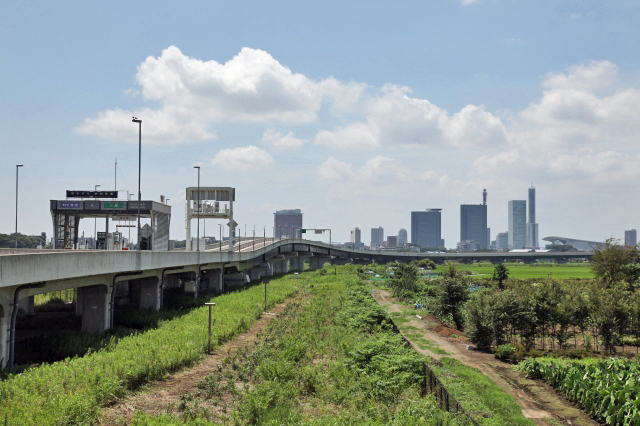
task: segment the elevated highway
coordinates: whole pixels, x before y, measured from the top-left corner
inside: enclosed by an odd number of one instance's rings
[[[12,365],[16,318],[19,309],[33,313],[33,295],[72,288],[76,288],[76,314],[82,316],[82,330],[101,333],[113,326],[113,314],[117,304],[136,302],[142,308],[160,309],[164,291],[170,288],[179,288],[196,296],[200,292],[220,293],[272,275],[304,270],[306,260],[310,270],[322,268],[326,263],[337,264],[356,263],[360,264],[383,263],[394,261],[407,262],[418,259],[430,259],[438,263],[446,261],[487,261],[496,262],[521,260],[529,263],[542,258],[563,262],[573,258],[589,258],[591,254],[579,253],[410,253],[359,251],[340,248],[319,242],[297,239],[277,240],[257,238],[239,241],[239,251],[227,252],[223,242],[222,252],[215,248],[204,251],[139,251],[47,250],[35,251],[5,250],[0,253],[0,356],[3,365]]]

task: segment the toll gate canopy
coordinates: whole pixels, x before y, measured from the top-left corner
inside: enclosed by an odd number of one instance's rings
[[[106,219],[106,233],[108,233],[109,218],[114,221],[130,221],[137,225],[138,201],[114,200],[50,200],[50,208],[52,216],[54,232],[53,239],[55,249],[72,249],[77,247],[79,237],[78,232],[80,220],[84,218],[99,218]],[[163,203],[150,201],[140,201],[140,218],[151,218],[151,225],[142,236],[146,238],[145,244],[141,243],[141,248],[151,250],[169,250],[169,234],[171,214],[171,206]]]

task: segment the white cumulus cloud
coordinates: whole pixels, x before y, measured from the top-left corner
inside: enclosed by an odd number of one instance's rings
[[[268,167],[274,163],[273,157],[266,151],[251,145],[252,146],[224,149],[220,150],[211,161],[211,164],[216,167],[219,167],[226,171],[258,171]]]
[[[365,86],[357,83],[344,84],[331,77],[321,81],[315,81],[302,74],[293,72],[264,51],[244,47],[234,58],[223,64],[212,60],[206,61],[186,56],[176,46],[170,46],[158,57],[148,57],[138,68],[136,79],[144,99],[160,103],[159,109],[146,108],[132,111],[117,109],[100,112],[97,117],[87,119],[74,130],[80,134],[93,135],[113,140],[134,141],[136,133],[131,131],[130,118],[133,114],[142,119],[146,136],[145,141],[157,143],[181,143],[215,138],[215,132],[210,129],[214,124],[224,122],[266,122],[307,123],[315,121],[323,99],[328,96],[337,110],[349,109],[357,103]]]
[[[637,136],[640,132],[640,89],[616,87],[617,75],[617,66],[609,61],[593,61],[585,65],[573,65],[565,72],[548,74],[542,83],[543,93],[541,99],[533,103],[513,117],[513,123],[507,130],[508,147],[501,152],[481,156],[473,163],[472,170],[474,176],[491,176],[498,181],[507,177],[545,173],[548,177],[565,180],[578,179],[601,183],[614,182],[627,182],[637,178],[640,174],[637,167]]]
[[[349,179],[353,178],[354,174],[352,170],[352,165],[348,163],[342,162],[333,157],[329,157],[326,161],[321,164],[320,165],[317,170],[318,175],[321,179],[328,180],[340,180]]]
[[[454,147],[461,147],[491,145],[495,146],[505,143],[506,130],[500,118],[486,111],[483,106],[468,105],[460,111],[452,115],[445,110],[424,99],[410,97],[411,90],[406,87],[387,84],[375,95],[368,98],[365,109],[366,122],[354,122],[329,130],[322,130],[317,134],[314,142],[334,148],[362,150],[397,145],[411,147],[429,146]]]
[[[263,144],[272,148],[276,150],[287,150],[296,149],[301,147],[308,141],[305,139],[301,139],[294,137],[293,132],[289,132],[289,133],[285,135],[273,129],[268,129],[263,133],[262,140]]]

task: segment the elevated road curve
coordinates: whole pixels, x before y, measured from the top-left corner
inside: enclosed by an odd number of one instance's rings
[[[165,289],[178,288],[195,296],[200,292],[220,293],[266,276],[303,270],[307,260],[311,270],[321,268],[328,262],[335,264],[355,263],[364,264],[396,261],[405,262],[427,258],[439,263],[446,261],[488,261],[495,262],[521,260],[527,262],[543,259],[564,262],[573,258],[590,258],[588,253],[409,253],[358,251],[333,247],[325,243],[296,239],[274,241],[257,238],[241,240],[240,251],[210,250],[200,252],[176,251],[94,251],[90,250],[21,252],[7,251],[0,252],[0,358],[3,364],[12,365],[16,316],[19,308],[32,313],[33,295],[72,288],[77,289],[76,314],[82,316],[82,327],[84,331],[101,332],[113,326],[113,312],[118,304],[137,302],[141,308],[160,309]]]

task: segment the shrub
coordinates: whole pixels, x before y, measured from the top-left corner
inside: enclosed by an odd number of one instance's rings
[[[545,356],[545,352],[542,351],[537,349],[531,349],[530,351],[529,349],[528,356],[531,358],[537,358]]]
[[[516,352],[516,348],[508,344],[498,345],[494,350],[494,353],[495,357],[503,361],[506,361],[512,357]]]

